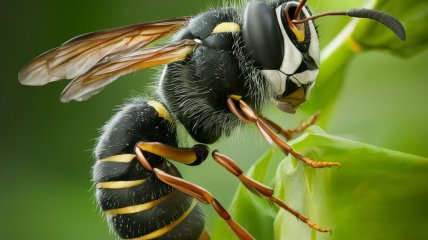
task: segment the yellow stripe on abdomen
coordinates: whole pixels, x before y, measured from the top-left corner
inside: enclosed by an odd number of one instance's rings
[[[116,162],[125,163],[130,162],[135,158],[135,154],[123,154],[119,155],[114,155],[100,160],[98,161],[105,162]]]
[[[181,223],[191,212],[193,210],[197,203],[197,199],[193,199],[191,206],[182,214],[182,216],[173,222],[166,226],[150,233],[143,236],[136,238],[131,239],[133,240],[148,240],[156,238],[161,236],[165,234]]]
[[[156,200],[142,204],[126,207],[115,209],[104,211],[104,214],[108,216],[114,215],[125,214],[130,214],[145,211],[151,209],[155,207],[164,201],[171,195],[169,194],[168,194]]]
[[[140,179],[142,180],[126,181],[119,181],[103,182],[97,183],[96,187],[99,189],[118,189],[134,187],[142,184],[147,180],[145,179]]]

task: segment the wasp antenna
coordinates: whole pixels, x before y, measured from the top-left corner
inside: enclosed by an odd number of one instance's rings
[[[361,18],[366,18],[374,20],[383,24],[394,32],[402,41],[406,40],[406,33],[404,28],[400,21],[388,14],[375,10],[363,8],[356,9],[351,9],[348,11],[337,11],[327,12],[311,16],[307,18],[303,19],[296,19],[291,21],[295,24],[299,24],[307,22],[311,20],[326,16],[336,16],[340,15]]]
[[[390,15],[376,10],[361,8],[357,9],[350,9],[347,13],[348,16],[362,18],[368,18],[374,20],[383,24],[393,31],[402,41],[406,40],[406,33],[404,28],[400,21],[397,20],[397,19]]]
[[[304,7],[307,0],[302,0],[299,4],[296,10],[294,15],[294,19],[298,19],[302,9]]]
[[[302,19],[295,19],[291,21],[295,24],[299,24],[307,22],[311,20],[326,16],[334,16],[341,15],[346,16],[349,14],[345,11],[333,11],[329,12],[322,13],[315,15]]]

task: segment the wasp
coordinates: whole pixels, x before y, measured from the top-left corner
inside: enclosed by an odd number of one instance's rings
[[[25,85],[42,85],[62,79],[72,79],[61,95],[61,102],[86,100],[123,75],[145,68],[165,65],[158,82],[156,98],[151,100],[139,97],[127,102],[106,125],[95,149],[96,160],[93,169],[93,181],[96,187],[96,199],[110,226],[121,239],[175,239],[202,240],[211,239],[205,229],[204,216],[199,203],[211,205],[239,239],[254,239],[250,233],[233,220],[229,213],[211,193],[199,186],[183,179],[172,161],[192,166],[200,165],[209,155],[252,192],[262,196],[295,216],[310,227],[320,232],[331,231],[312,222],[273,195],[273,189],[244,175],[240,167],[229,157],[218,150],[210,151],[208,144],[214,143],[222,136],[229,136],[235,128],[249,124],[254,124],[266,140],[310,166],[316,168],[339,166],[337,162],[318,162],[303,156],[290,147],[283,138],[290,139],[292,135],[303,131],[316,120],[316,115],[309,122],[294,130],[286,130],[260,113],[268,103],[274,104],[282,111],[292,114],[306,99],[316,79],[320,65],[320,44],[315,19],[324,16],[339,15],[376,20],[389,28],[401,39],[405,41],[406,35],[403,26],[397,19],[385,13],[369,9],[358,9],[312,14],[305,0],[299,2],[291,0],[276,0],[268,2],[255,0],[238,7],[226,7],[208,11],[196,16],[138,24],[85,34],[74,38],[34,59],[19,72],[19,81]],[[183,128],[198,144],[191,147],[182,147],[177,128]],[[172,38],[168,44],[154,45],[158,40],[171,34]]]

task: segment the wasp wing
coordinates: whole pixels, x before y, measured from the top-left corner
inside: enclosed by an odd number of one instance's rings
[[[63,79],[72,79],[86,72],[107,55],[123,51],[129,51],[146,46],[152,42],[162,37],[175,31],[188,21],[184,19],[176,19],[138,24],[117,28],[94,32],[78,36],[51,50],[39,56],[32,61],[19,72],[18,77],[21,84],[28,85],[44,85],[51,82]]]
[[[135,71],[139,69],[148,68],[177,61],[184,60],[193,50],[198,42],[191,40],[183,40],[178,42],[174,42],[160,47],[152,48],[140,48],[130,52],[123,52],[119,54],[113,54],[106,57],[85,73],[74,79],[64,90],[61,96],[61,102],[68,102],[72,100],[83,101],[96,94],[102,90],[106,86],[121,76]]]

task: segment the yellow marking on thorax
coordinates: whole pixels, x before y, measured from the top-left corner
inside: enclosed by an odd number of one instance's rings
[[[212,33],[216,33],[231,32],[240,32],[241,30],[240,25],[236,23],[232,22],[224,22],[219,24],[213,29]]]
[[[173,229],[176,226],[182,222],[190,213],[193,210],[197,203],[197,200],[195,199],[194,198],[191,205],[186,212],[182,214],[182,216],[173,222],[166,226],[150,233],[143,236],[136,238],[131,239],[133,240],[148,240],[156,238],[161,236]]]
[[[147,179],[141,179],[143,180],[125,181],[120,181],[102,182],[98,183],[96,187],[99,189],[117,189],[128,188],[136,186],[143,184],[146,180]]]
[[[160,103],[156,101],[148,101],[148,103],[147,104],[153,107],[158,113],[160,117],[165,119],[169,121],[170,122],[172,122],[172,119],[170,115],[164,106]]]
[[[125,163],[130,162],[135,158],[135,154],[123,154],[119,155],[114,155],[100,160],[98,161],[105,162],[120,162]]]
[[[229,98],[234,99],[232,100],[238,101],[242,99],[242,96],[236,95],[229,95]]]
[[[142,204],[126,207],[115,209],[104,211],[104,214],[108,216],[115,215],[126,214],[130,214],[145,211],[151,209],[155,207],[161,203],[172,194],[170,193],[156,200]]]

